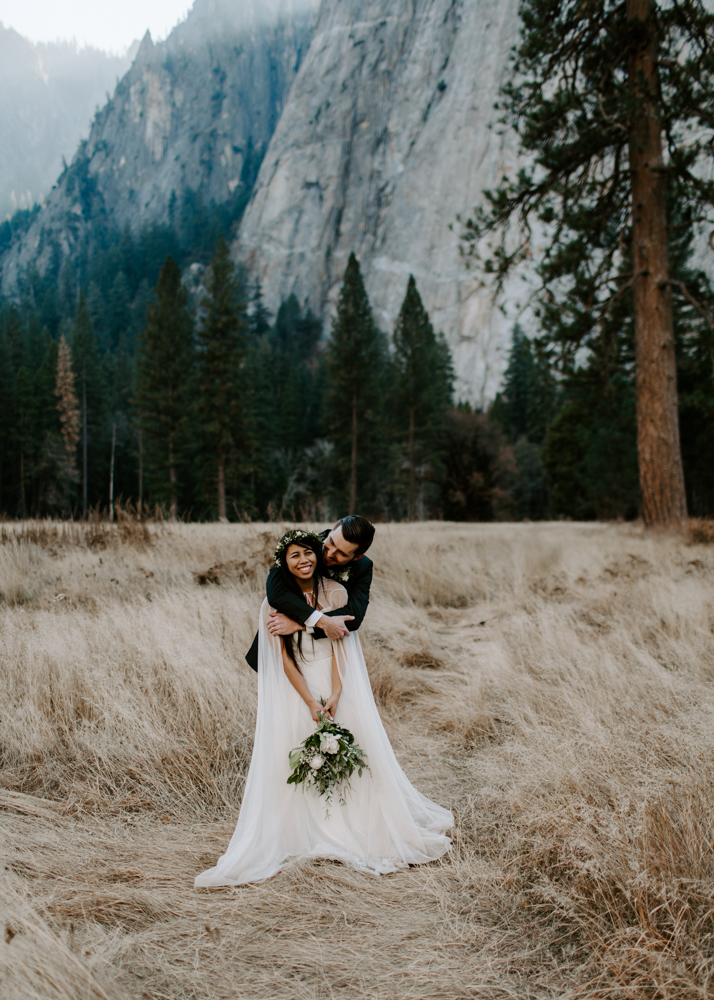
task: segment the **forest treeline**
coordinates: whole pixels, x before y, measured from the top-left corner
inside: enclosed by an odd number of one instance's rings
[[[80,516],[121,499],[168,516],[198,519],[327,518],[354,509],[374,518],[467,520],[635,518],[639,509],[631,310],[624,295],[603,358],[596,353],[567,372],[553,363],[546,337],[532,342],[516,325],[503,389],[486,413],[454,401],[452,361],[444,338],[435,332],[411,277],[396,325],[387,336],[375,323],[356,257],[350,257],[330,334],[292,295],[271,317],[259,289],[231,259],[224,239],[232,220],[190,203],[182,205],[181,225],[111,233],[80,261],[60,258],[45,277],[29,272],[20,302],[0,302],[0,507],[5,516]],[[714,399],[711,343],[695,311],[682,308],[677,315],[680,414],[689,514],[714,514],[714,457],[710,430]]]

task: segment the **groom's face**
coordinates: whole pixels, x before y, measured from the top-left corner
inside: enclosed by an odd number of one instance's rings
[[[323,561],[326,566],[335,566],[345,564],[350,562],[355,558],[358,548],[355,543],[351,543],[345,540],[343,535],[341,525],[330,531],[323,544]]]

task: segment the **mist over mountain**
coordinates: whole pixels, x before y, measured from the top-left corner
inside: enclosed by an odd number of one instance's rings
[[[28,267],[34,266],[42,276],[65,260],[92,253],[92,242],[99,226],[140,228],[151,223],[169,224],[177,220],[187,197],[205,205],[227,205],[237,218],[249,196],[259,166],[283,108],[283,102],[309,43],[311,27],[311,3],[285,0],[236,4],[229,0],[197,0],[185,21],[178,25],[164,42],[154,45],[148,32],[142,41],[133,64],[93,122],[88,136],[27,231],[16,235],[2,258],[2,292],[10,295],[17,290]]]
[[[44,199],[62,170],[63,156],[68,162],[73,157],[80,139],[87,136],[94,111],[106,103],[108,97],[131,64],[136,47],[124,56],[111,55],[91,47],[80,48],[73,42],[34,44],[0,22],[0,219]]]

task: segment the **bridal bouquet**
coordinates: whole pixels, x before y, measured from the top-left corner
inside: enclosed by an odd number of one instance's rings
[[[346,792],[350,786],[350,779],[356,769],[360,777],[368,765],[364,752],[355,743],[353,733],[329,720],[323,716],[315,731],[290,753],[289,760],[292,771],[286,783],[313,785],[320,795],[324,795],[329,803],[335,790],[340,789],[339,799],[344,805]]]

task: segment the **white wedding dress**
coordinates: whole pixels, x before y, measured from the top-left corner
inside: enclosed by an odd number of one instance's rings
[[[357,632],[333,644],[343,687],[334,720],[349,729],[367,756],[370,768],[360,777],[355,774],[343,805],[335,794],[329,807],[315,789],[289,784],[289,752],[300,744],[315,728],[309,709],[285,675],[279,638],[271,636],[266,627],[270,609],[266,599],[261,608],[259,634],[258,711],[253,753],[237,825],[227,850],[215,866],[195,878],[195,887],[229,886],[261,881],[277,873],[291,858],[321,858],[337,860],[365,872],[385,874],[406,866],[429,862],[442,856],[452,843],[446,833],[453,824],[453,814],[425,797],[412,786],[396,760],[375,704]],[[328,639],[315,640],[303,633],[301,670],[315,699],[328,698],[331,693],[333,643]],[[348,597],[343,586],[327,578],[321,587],[318,604],[325,610],[344,606]]]

